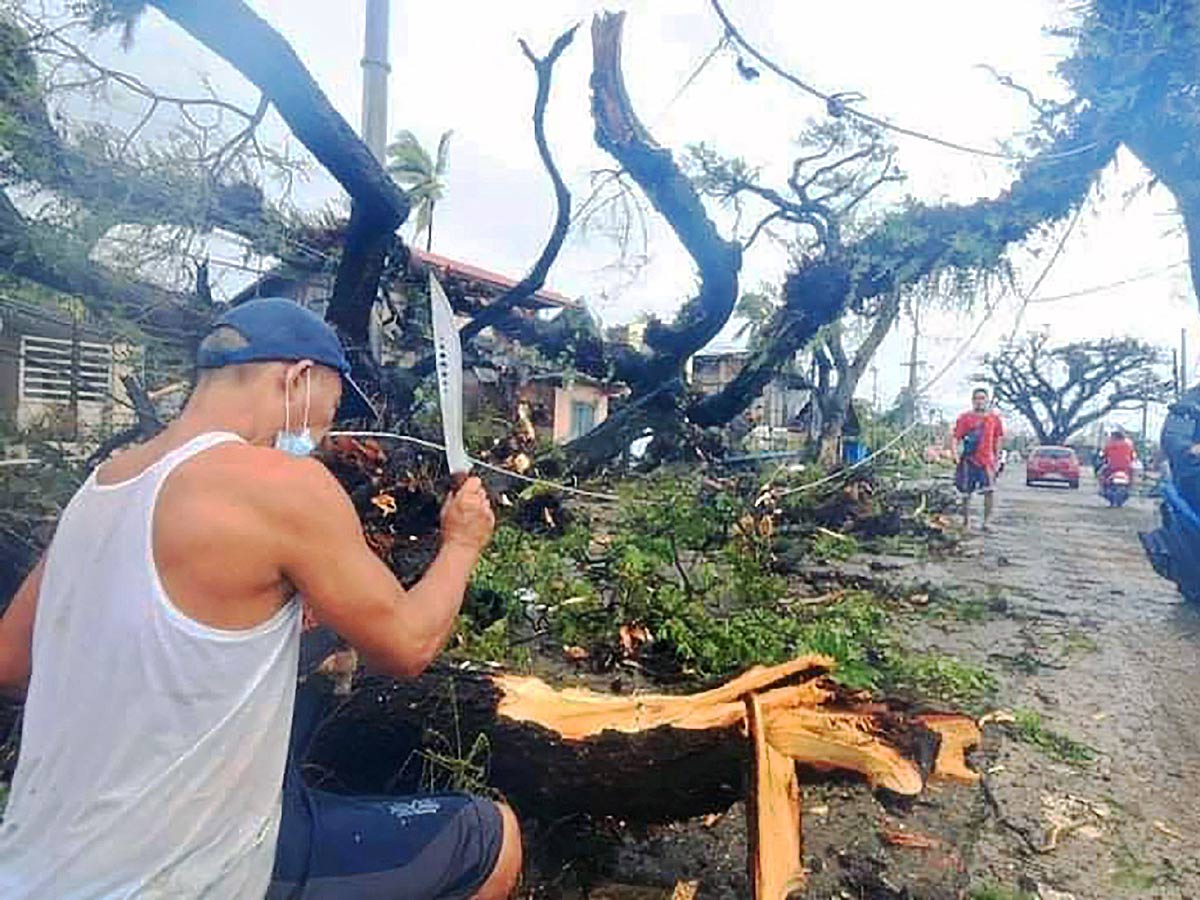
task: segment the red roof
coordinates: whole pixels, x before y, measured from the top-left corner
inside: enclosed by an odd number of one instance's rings
[[[432,267],[438,271],[469,280],[494,288],[501,292],[509,289],[516,285],[517,281],[482,268],[413,247],[410,251],[412,261],[426,267]],[[536,292],[533,296],[538,305],[561,308],[578,308],[580,303],[554,291],[543,289]]]

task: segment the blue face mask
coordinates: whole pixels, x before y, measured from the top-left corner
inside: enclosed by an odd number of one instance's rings
[[[303,426],[297,431],[292,431],[290,424],[290,396],[288,386],[285,382],[285,428],[277,433],[274,444],[275,448],[295,457],[308,457],[316,450],[316,443],[312,437],[308,422],[311,398],[311,368],[306,370],[306,394],[304,420]]]

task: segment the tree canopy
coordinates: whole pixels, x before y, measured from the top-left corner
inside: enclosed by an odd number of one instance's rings
[[[1028,423],[1042,444],[1063,444],[1076,433],[1118,410],[1138,407],[1144,402],[1165,402],[1173,395],[1174,385],[1161,371],[1164,355],[1160,349],[1133,339],[1104,339],[1051,346],[1047,334],[1035,331],[1022,340],[986,357],[980,379],[991,386],[995,399],[1017,412]]]

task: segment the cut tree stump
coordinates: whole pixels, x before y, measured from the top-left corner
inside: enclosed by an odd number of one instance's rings
[[[974,780],[963,754],[979,742],[979,731],[972,719],[947,713],[913,715],[839,686],[830,677],[834,661],[812,654],[772,667],[756,667],[716,688],[690,695],[614,695],[576,688],[557,689],[534,677],[441,666],[411,683],[367,678],[319,731],[308,758],[333,783],[353,792],[400,792],[416,790],[421,748],[466,755],[480,733],[486,735],[490,753],[488,779],[524,816],[550,820],[574,813],[614,817],[629,823],[661,823],[724,810],[744,796],[750,801],[751,870],[757,900],[781,900],[803,881],[797,764],[816,770],[857,772],[874,788],[905,796],[920,794],[930,777]]]

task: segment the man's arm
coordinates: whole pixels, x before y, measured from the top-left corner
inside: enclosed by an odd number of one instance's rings
[[[32,635],[37,598],[40,590],[44,565],[44,555],[23,581],[0,621],[0,692],[15,697],[23,696],[27,688],[31,672]]]
[[[447,501],[442,514],[442,547],[422,579],[406,592],[389,569],[366,545],[358,517],[347,494],[325,468],[315,461],[297,462],[296,485],[281,499],[275,512],[282,574],[305,597],[318,621],[337,632],[377,668],[398,677],[416,677],[435,658],[451,634],[472,571],[491,534],[494,523],[489,501],[478,479],[470,479]]]

